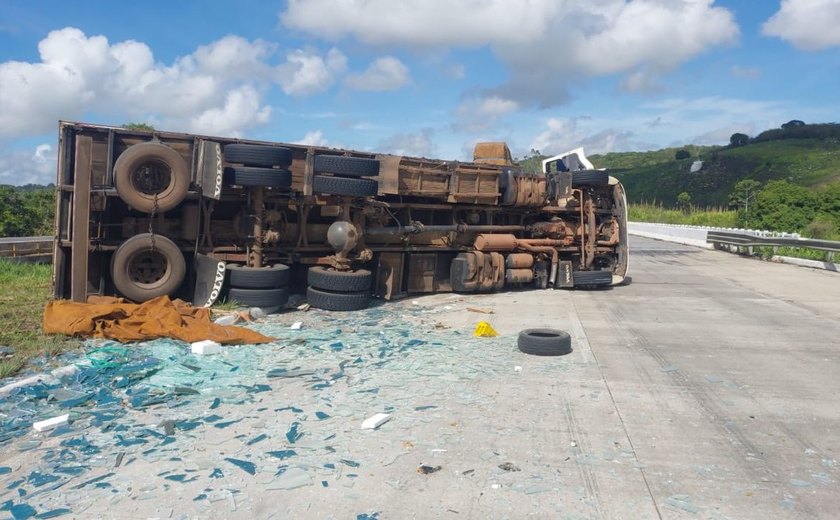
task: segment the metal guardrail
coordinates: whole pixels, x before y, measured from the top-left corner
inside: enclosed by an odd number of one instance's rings
[[[0,238],[0,257],[27,260],[25,259],[34,260],[52,258],[54,238],[50,236],[41,236],[39,237],[10,237]]]
[[[772,233],[759,233],[719,231],[708,230],[706,241],[713,244],[717,248],[724,246],[747,248],[751,254],[751,247],[787,247],[825,251],[832,254],[840,251],[840,242],[836,241],[809,239],[803,239],[796,236],[782,236]]]

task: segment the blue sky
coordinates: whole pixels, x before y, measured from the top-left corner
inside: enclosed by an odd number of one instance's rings
[[[735,131],[753,135],[792,119],[831,123],[840,120],[840,0],[367,0],[211,1],[82,2],[70,8],[66,1],[0,1],[0,184],[48,183],[54,180],[57,120],[62,119],[118,125],[128,122],[149,122],[158,129],[311,144],[450,159],[469,159],[475,141],[506,140],[518,157],[534,149],[555,154],[583,144],[589,153],[651,149],[686,144],[724,144]]]

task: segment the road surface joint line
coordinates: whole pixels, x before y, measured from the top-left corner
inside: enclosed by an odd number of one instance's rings
[[[571,300],[573,311],[570,315],[570,319],[571,325],[578,343],[582,347],[586,350],[598,369],[599,376],[606,389],[613,407],[618,418],[627,441],[633,451],[633,455],[643,479],[645,487],[659,519],[663,518],[657,502],[653,494],[644,469],[638,458],[636,450],[627,428],[623,417],[615,400],[611,387],[606,379],[599,363],[596,355],[588,341],[583,325],[579,318],[575,295],[573,294]]]

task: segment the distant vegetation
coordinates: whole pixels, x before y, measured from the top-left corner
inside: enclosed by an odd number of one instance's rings
[[[754,137],[739,133],[731,135],[729,146],[685,146],[646,152],[622,152],[588,156],[597,167],[606,168],[624,184],[628,195],[631,219],[654,222],[754,228],[802,233],[810,237],[840,240],[840,124],[808,124],[799,120],[792,120],[775,129],[764,131]],[[537,149],[532,151],[518,162],[526,171],[539,171],[543,157]],[[702,167],[695,173],[690,172],[696,161],[702,161]]]
[[[55,206],[55,189],[53,185],[46,186],[30,185],[17,187],[0,185],[0,237],[39,236],[53,234],[53,226]]]
[[[653,202],[674,205],[680,192],[690,193],[695,204],[701,206],[718,206],[727,204],[729,195],[738,181],[749,178],[765,183],[771,180],[783,180],[810,188],[827,185],[840,180],[840,124],[806,124],[795,119],[778,129],[767,130],[752,138],[743,134],[732,134],[729,146],[690,146],[646,152],[624,152],[590,156],[591,160],[600,167],[605,167],[622,180],[633,202]],[[702,170],[690,174],[690,169],[695,160],[703,161]],[[687,157],[683,150],[690,152]]]

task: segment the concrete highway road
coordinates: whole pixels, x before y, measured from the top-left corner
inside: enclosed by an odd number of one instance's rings
[[[517,358],[524,368],[519,381],[488,381],[480,386],[493,403],[483,410],[500,432],[489,439],[479,427],[469,435],[473,442],[525,465],[554,467],[559,484],[550,493],[511,497],[492,489],[436,488],[432,495],[451,497],[450,508],[473,518],[757,518],[837,518],[840,513],[838,478],[840,449],[840,274],[743,258],[731,254],[633,237],[631,260],[632,284],[607,290],[489,295],[470,299],[471,304],[496,309],[488,318],[501,332],[512,335],[525,326],[558,326],[572,332],[574,349],[568,370],[559,375],[540,371],[543,358]],[[442,320],[454,328],[468,328],[477,318],[461,313]]]
[[[179,385],[201,376],[184,406],[131,409],[104,426],[85,420],[84,409],[70,432],[57,437],[24,436],[0,452],[0,500],[26,501],[39,512],[65,507],[77,518],[161,518],[562,519],[761,519],[838,518],[840,506],[840,274],[754,260],[729,254],[633,237],[630,285],[595,291],[528,291],[481,295],[437,294],[384,304],[360,313],[290,312],[270,317],[260,329],[281,338],[275,344],[226,350],[221,358],[189,359],[180,345],[162,345],[170,359],[192,365]],[[573,353],[560,357],[534,357],[519,352],[514,344],[520,329],[551,326],[571,332]],[[75,477],[55,472],[54,453],[71,455],[81,436],[98,450],[74,455],[86,469]],[[393,418],[376,430],[360,430],[361,420],[383,410]],[[484,319],[501,334],[496,338],[473,338],[472,329]],[[176,422],[173,431],[151,435],[167,419]],[[50,492],[31,476],[53,475]],[[271,377],[269,370],[279,366],[291,371],[282,377]],[[295,320],[304,322],[299,332],[287,329]],[[161,358],[151,344],[137,347]],[[34,437],[38,447],[20,451]]]

